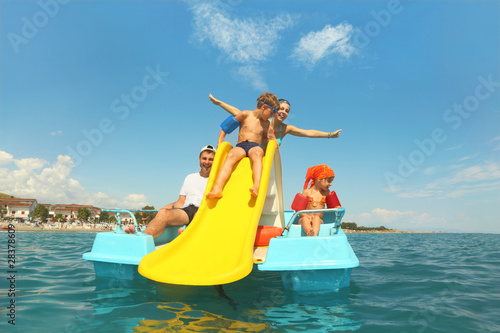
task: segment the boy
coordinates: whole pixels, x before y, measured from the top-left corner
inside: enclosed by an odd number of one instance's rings
[[[240,123],[239,128],[238,144],[229,152],[218,176],[218,178],[211,192],[206,195],[207,199],[214,198],[223,198],[222,190],[228,178],[235,163],[245,157],[249,157],[252,161],[253,181],[253,185],[250,190],[252,196],[257,197],[259,188],[262,170],[262,160],[264,152],[261,146],[263,133],[265,136],[269,128],[269,120],[279,108],[279,102],[276,96],[268,92],[264,92],[257,100],[257,108],[252,111],[242,111],[234,118]],[[269,130],[269,140],[275,140],[274,133]]]

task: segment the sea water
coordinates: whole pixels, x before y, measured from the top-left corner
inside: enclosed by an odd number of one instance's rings
[[[3,256],[1,265],[0,332],[245,332],[481,332],[500,332],[500,234],[348,234],[349,241],[360,261],[360,266],[352,271],[351,286],[336,292],[318,292],[303,294],[283,289],[279,273],[254,272],[243,280],[219,288],[164,285],[147,280],[127,281],[95,276],[92,263],[81,259],[83,253],[90,251],[95,233],[16,232],[15,239],[15,263],[9,267],[8,254],[8,232],[1,232],[0,237]]]

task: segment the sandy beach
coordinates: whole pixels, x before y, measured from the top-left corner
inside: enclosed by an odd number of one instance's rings
[[[438,231],[414,231],[394,230],[388,230],[384,231],[378,230],[356,230],[342,229],[346,234],[353,233],[385,233],[383,234],[390,233],[444,233],[446,232]]]
[[[38,232],[102,232],[113,231],[111,230],[96,228],[95,229],[80,227],[74,227],[58,229],[56,228],[43,228],[41,229],[37,227],[17,224],[11,224],[14,225],[15,232],[19,231]],[[6,233],[9,229],[1,229],[2,227],[10,225],[6,223],[1,223],[0,226],[0,231],[5,231]]]
[[[110,230],[95,228],[97,229],[92,229],[80,227],[62,228],[64,229],[46,228],[40,229],[36,227],[14,224],[16,231],[43,232],[102,232],[113,231],[114,229]],[[357,231],[355,230],[343,229],[344,233],[348,234],[353,233],[444,233],[440,231],[415,231],[393,230],[382,231],[378,230],[363,230]],[[9,225],[6,223],[1,223],[0,226],[0,231],[7,231],[7,229],[1,229],[3,227]]]

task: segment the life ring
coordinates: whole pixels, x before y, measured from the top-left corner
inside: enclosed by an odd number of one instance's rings
[[[269,246],[270,239],[279,236],[283,233],[283,228],[279,227],[271,226],[263,226],[259,225],[257,229],[256,237],[255,239],[254,246]]]

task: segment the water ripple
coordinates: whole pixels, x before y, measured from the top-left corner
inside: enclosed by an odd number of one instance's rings
[[[300,294],[283,289],[279,273],[255,272],[244,279],[223,287],[224,297],[213,287],[174,286],[156,283],[145,279],[130,281],[96,277],[91,263],[81,259],[82,253],[90,251],[95,234],[87,233],[30,233],[18,232],[16,258],[16,327],[9,326],[6,321],[7,308],[2,303],[0,328],[2,332],[26,332],[34,329],[38,332],[171,332],[175,331],[236,332],[334,332],[338,331],[359,332],[499,332],[500,326],[498,314],[500,295],[500,235],[464,234],[349,234],[348,238],[360,261],[360,266],[352,271],[351,287],[334,292]]]

